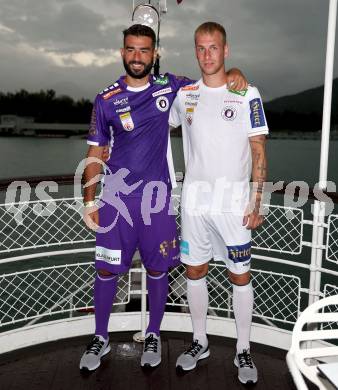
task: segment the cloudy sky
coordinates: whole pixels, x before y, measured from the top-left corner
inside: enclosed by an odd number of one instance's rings
[[[193,51],[193,31],[201,23],[207,20],[219,21],[227,28],[232,57],[225,65],[239,67],[260,90],[265,100],[297,92],[323,84],[327,26],[329,0],[184,0],[179,7],[174,0],[167,0],[168,12],[163,18],[161,29],[162,57],[161,70],[198,78],[199,74]],[[84,97],[92,99],[97,92],[116,79],[123,72],[119,52],[122,40],[121,31],[131,23],[132,0],[0,0],[0,91],[5,92],[24,88],[30,91],[52,88],[59,94],[68,94],[74,97]],[[334,77],[338,77],[338,68],[336,64]]]

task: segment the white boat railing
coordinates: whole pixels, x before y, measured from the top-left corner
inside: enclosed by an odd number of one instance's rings
[[[73,323],[78,320],[93,321],[93,299],[92,288],[95,272],[92,259],[94,250],[94,233],[86,228],[82,220],[80,199],[73,198],[0,204],[0,337],[36,326],[38,320],[40,331],[44,325],[43,321],[49,320],[48,326],[72,319]],[[303,209],[273,205],[269,205],[264,225],[253,234],[254,259],[262,266],[252,269],[252,279],[255,292],[254,325],[266,333],[259,336],[253,331],[254,341],[262,341],[276,346],[273,334],[267,336],[268,329],[289,333],[301,312],[308,304],[310,297],[325,297],[338,293],[338,272],[335,267],[317,268],[310,263],[312,243],[303,239],[306,235],[311,238],[312,221],[305,220]],[[133,330],[138,327],[144,334],[146,321],[146,279],[138,261],[130,272],[120,277],[117,299],[114,305],[117,317],[121,319],[120,324],[114,326],[114,330]],[[213,334],[221,334],[220,321],[233,323],[232,302],[232,288],[227,278],[225,264],[212,261],[208,276],[210,325]],[[167,313],[165,329],[185,331],[192,331],[187,316],[187,306],[184,266],[171,271],[168,305],[177,307],[177,313]],[[331,214],[324,225],[326,232],[326,244],[323,248],[327,264],[338,264],[338,215]],[[130,325],[117,306],[128,305],[136,295],[142,301],[137,315],[124,313],[133,317],[134,322]],[[322,284],[319,290],[311,290],[309,282],[311,271],[322,274]],[[178,226],[180,222],[179,205],[179,196],[174,196]],[[287,337],[278,346],[288,349],[291,337]],[[0,349],[0,353],[12,349],[8,346]],[[57,337],[68,337],[75,332],[62,335]],[[334,327],[338,324],[325,324],[329,327]],[[51,340],[50,335],[41,341]]]

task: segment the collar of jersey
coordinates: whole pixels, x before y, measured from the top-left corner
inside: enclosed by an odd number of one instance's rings
[[[228,88],[226,83],[223,85],[219,87],[210,87],[204,84],[202,77],[199,81],[199,85],[203,88],[209,91],[214,92],[222,91],[223,90],[227,90]]]
[[[128,91],[135,92],[140,92],[144,90],[145,90],[150,87],[151,83],[152,82],[148,81],[148,83],[142,86],[138,87],[132,87],[127,84],[126,83],[124,79],[125,79],[125,76],[121,76],[120,81],[119,79],[119,84],[125,89]],[[151,77],[149,77],[149,81],[150,79],[151,81]]]

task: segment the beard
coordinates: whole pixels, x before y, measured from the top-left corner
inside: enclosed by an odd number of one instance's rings
[[[136,79],[141,79],[148,75],[150,73],[153,66],[153,63],[146,64],[142,62],[132,61],[128,63],[127,64],[125,60],[123,60],[123,63],[126,73],[130,76]],[[132,64],[138,64],[143,65],[143,70],[141,70],[136,72],[130,68]]]

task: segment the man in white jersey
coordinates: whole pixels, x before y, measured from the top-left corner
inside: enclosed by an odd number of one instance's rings
[[[195,83],[180,89],[171,110],[169,122],[172,127],[182,126],[186,174],[182,192],[182,226],[181,261],[186,264],[187,274],[187,293],[193,328],[193,341],[189,349],[178,357],[176,367],[185,371],[195,368],[197,361],[210,356],[206,331],[206,320],[208,305],[208,293],[206,279],[208,271],[208,262],[212,259],[226,264],[229,278],[233,286],[233,304],[237,333],[237,348],[234,363],[238,368],[238,377],[241,383],[248,384],[257,382],[257,370],[251,358],[249,341],[253,306],[253,291],[250,278],[251,242],[251,230],[256,228],[264,221],[259,212],[266,172],[265,137],[268,131],[261,98],[257,89],[251,86],[246,90],[238,92],[228,88],[224,61],[228,56],[228,47],[224,28],[217,23],[207,22],[198,27],[195,33],[195,43],[196,55],[203,77]],[[250,175],[254,184],[251,196],[249,185]]]

